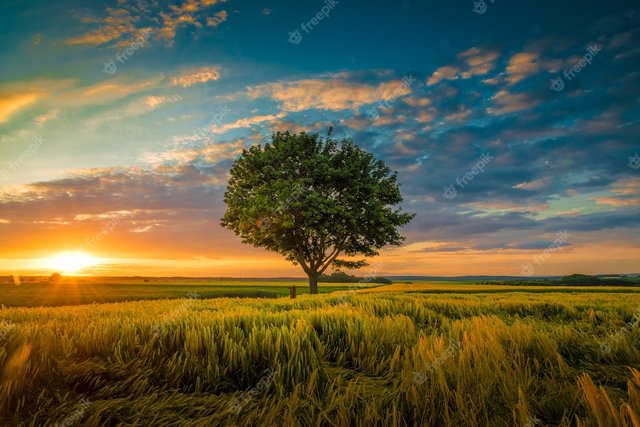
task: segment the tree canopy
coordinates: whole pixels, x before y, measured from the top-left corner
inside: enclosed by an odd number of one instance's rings
[[[382,162],[360,148],[350,138],[339,142],[328,136],[325,140],[317,134],[278,132],[272,136],[272,143],[254,146],[244,151],[231,168],[228,186],[224,196],[227,209],[220,223],[241,237],[242,242],[282,254],[287,260],[300,265],[309,278],[310,292],[317,293],[317,278],[330,266],[354,269],[367,266],[365,259],[353,260],[357,256],[371,257],[379,254],[380,249],[387,245],[400,245],[404,240],[397,228],[410,222],[414,215],[404,212],[398,207],[402,200],[396,173]]]

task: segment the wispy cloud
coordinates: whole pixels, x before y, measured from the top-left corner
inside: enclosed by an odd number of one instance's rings
[[[362,83],[350,80],[344,76],[337,76],[332,78],[299,80],[295,81],[270,83],[248,88],[246,95],[253,98],[268,96],[282,105],[283,110],[290,112],[298,112],[311,109],[330,110],[336,111],[350,109],[355,109],[382,100],[392,100],[409,94],[411,91],[402,80],[390,80],[374,85]]]
[[[0,123],[5,123],[13,116],[30,105],[34,104],[41,96],[41,94],[34,92],[28,93],[0,93]]]
[[[221,10],[211,13],[210,9],[218,3],[223,3],[216,0],[184,0],[181,4],[168,6],[151,0],[121,0],[116,7],[106,7],[103,17],[84,16],[81,20],[84,25],[96,27],[85,33],[65,40],[65,44],[73,46],[84,45],[109,45],[122,47],[146,31],[151,31],[156,39],[162,40],[173,46],[178,28],[189,27],[199,28],[205,25],[214,27],[226,21],[228,16],[226,10]]]
[[[218,66],[206,66],[195,69],[187,70],[176,76],[171,79],[172,84],[176,86],[188,87],[200,83],[205,83],[211,81],[215,81],[219,79],[221,75],[220,72],[222,67]]]
[[[482,76],[487,74],[496,66],[496,61],[499,57],[497,52],[490,50],[483,50],[477,47],[473,47],[458,54],[456,64],[445,65],[439,68],[431,75],[427,81],[427,86],[432,86],[443,81],[461,79],[468,79],[474,76]]]

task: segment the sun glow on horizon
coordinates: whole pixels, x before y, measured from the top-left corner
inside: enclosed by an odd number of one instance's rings
[[[82,271],[82,270],[99,264],[100,260],[92,255],[79,251],[70,251],[57,254],[45,259],[44,262],[47,269],[53,270],[62,274],[74,274]]]

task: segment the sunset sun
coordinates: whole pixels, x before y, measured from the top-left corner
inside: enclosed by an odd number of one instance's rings
[[[57,254],[50,257],[45,260],[47,269],[48,268],[64,274],[74,274],[80,272],[86,268],[94,266],[100,263],[98,259],[86,253],[78,251],[74,251],[70,252],[66,252]]]

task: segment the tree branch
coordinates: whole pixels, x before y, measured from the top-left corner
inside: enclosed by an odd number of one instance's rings
[[[326,263],[320,270],[319,273],[322,274],[340,254],[340,250],[339,247],[336,247],[328,259]]]

